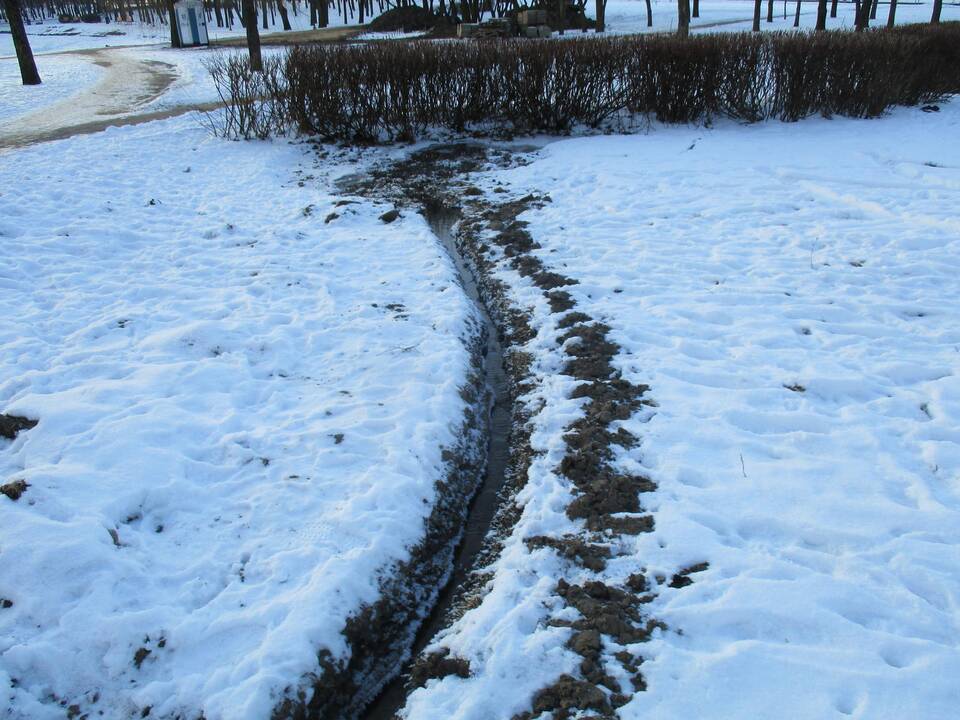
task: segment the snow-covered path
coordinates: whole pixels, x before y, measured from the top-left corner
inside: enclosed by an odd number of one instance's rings
[[[106,50],[91,50],[71,53],[74,57],[104,69],[97,83],[89,88],[28,114],[19,116],[0,124],[0,148],[20,146],[69,136],[90,128],[101,129],[119,118],[132,115],[162,95],[177,78],[176,66],[159,60],[139,57],[125,52]]]

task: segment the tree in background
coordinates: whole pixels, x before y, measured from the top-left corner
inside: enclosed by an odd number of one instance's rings
[[[168,15],[169,15],[169,23],[171,38],[171,47],[176,48],[182,47],[179,33],[174,0],[167,0],[166,2]]]
[[[827,6],[827,0],[818,0],[817,17],[815,30],[820,31],[824,31],[826,28]]]
[[[277,11],[281,18],[283,29],[285,31],[290,31],[292,28],[291,24],[289,20],[289,15],[285,5],[284,0],[277,0],[276,7],[277,5]]]
[[[890,6],[887,23],[887,27],[890,28],[894,27],[897,4],[897,0],[890,0]]]
[[[246,32],[249,56],[250,67],[252,71],[262,72],[262,60],[260,38],[257,23],[255,0],[242,0],[243,16]]]
[[[932,16],[931,17],[931,24],[939,24],[940,20],[941,13],[942,7],[942,0],[934,0]]]
[[[754,10],[752,30],[754,32],[760,32],[760,25],[762,5],[762,0],[755,0],[754,5]],[[771,5],[772,8],[772,2]]]
[[[856,4],[855,25],[855,29],[859,32],[869,28],[870,12],[872,3],[871,0],[862,0]]]
[[[647,25],[647,27],[653,27],[653,20],[651,0],[646,0]]]
[[[686,37],[689,35],[690,13],[690,0],[678,0],[678,35],[682,37]]]
[[[3,0],[4,11],[9,23],[10,27],[23,85],[40,85],[41,81],[25,29],[19,0]]]

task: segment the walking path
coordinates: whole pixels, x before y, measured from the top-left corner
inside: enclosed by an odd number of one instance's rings
[[[138,57],[123,51],[130,48],[113,48],[67,51],[58,54],[80,56],[107,70],[103,78],[94,87],[33,112],[0,124],[0,151],[68,137],[75,135],[102,131],[109,127],[136,124],[171,117],[195,110],[206,111],[222,106],[221,102],[190,103],[148,112],[138,112],[165,93],[179,76],[177,67],[171,63]],[[349,39],[362,30],[362,26],[346,26],[300,32],[268,33],[261,36],[263,46],[290,44],[301,42],[340,42]],[[224,47],[245,45],[245,36],[218,40],[213,44]]]
[[[74,55],[85,56],[108,72],[92,89],[77,94],[42,109],[0,125],[0,149],[25,146],[36,143],[104,129],[111,125],[128,124],[180,114],[196,107],[178,108],[136,116],[136,111],[162,95],[178,77],[175,66],[161,61],[137,58],[128,54],[107,49],[74,51]]]

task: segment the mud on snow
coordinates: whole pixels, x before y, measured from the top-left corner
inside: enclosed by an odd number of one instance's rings
[[[563,430],[564,456],[555,471],[572,485],[572,500],[564,510],[573,531],[522,538],[529,553],[547,548],[562,560],[567,570],[554,586],[555,604],[548,626],[570,628],[567,648],[580,657],[576,670],[539,689],[515,720],[528,720],[550,711],[559,720],[578,714],[614,719],[618,707],[646,688],[640,654],[624,648],[611,653],[603,648],[635,647],[664,625],[644,610],[667,577],[648,578],[643,571],[620,577],[607,567],[624,545],[623,538],[653,531],[655,518],[644,509],[641,497],[657,487],[648,477],[624,472],[615,463],[617,448],[635,448],[640,440],[617,423],[639,413],[652,413],[656,405],[647,386],[626,381],[614,364],[621,347],[610,339],[610,326],[579,310],[569,289],[578,279],[550,268],[535,253],[540,248],[521,215],[552,201],[546,192],[515,197],[502,185],[487,193],[471,183],[471,173],[524,164],[530,148],[463,143],[431,146],[343,184],[345,190],[365,197],[393,201],[400,211],[421,212],[429,221],[444,217],[460,220],[450,234],[457,253],[470,272],[501,341],[512,402],[509,453],[499,499],[482,546],[459,573],[462,579],[427,625],[441,631],[481,604],[494,582],[493,565],[514,532],[524,508],[515,500],[526,484],[536,452],[531,446],[531,433],[544,401],[531,399],[530,392],[545,381],[542,364],[527,345],[550,324],[560,374],[575,381],[571,397],[584,400],[581,415]],[[392,718],[403,706],[407,696],[430,680],[453,675],[468,679],[474,672],[468,659],[454,655],[448,647],[429,648],[431,637],[421,638],[399,681],[404,687],[374,705],[367,718]],[[531,308],[519,305],[500,271],[508,268],[533,284],[548,302],[552,323],[538,322]],[[672,588],[693,583],[691,576],[707,567],[704,563],[681,570],[668,581]]]

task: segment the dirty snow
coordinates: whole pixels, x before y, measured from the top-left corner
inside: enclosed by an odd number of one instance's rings
[[[444,469],[440,451],[455,444],[465,405],[459,394],[470,360],[464,339],[475,331],[474,310],[457,284],[454,270],[420,216],[408,214],[389,226],[377,219],[389,207],[363,202],[338,207],[324,173],[343,171],[336,160],[314,169],[309,145],[228,142],[211,138],[190,119],[182,118],[46,144],[0,156],[0,274],[6,311],[0,319],[0,411],[39,419],[39,425],[0,445],[0,483],[22,478],[31,485],[17,503],[0,495],[0,596],[13,604],[0,610],[0,718],[63,718],[61,703],[113,718],[137,716],[149,705],[152,718],[202,712],[207,719],[267,718],[278,698],[316,668],[317,651],[346,652],[340,628],[361,603],[377,599],[377,576],[418,541]]]
[[[9,101],[9,105],[0,110],[0,144],[18,144],[18,140],[91,123],[101,123],[147,113],[187,109],[220,102],[220,97],[208,70],[208,63],[218,57],[233,55],[246,50],[200,48],[180,50],[157,48],[117,48],[49,56],[39,56],[37,60],[44,83],[31,89],[20,86],[18,70],[15,77],[9,71],[16,68],[15,60],[0,60],[0,71],[7,71],[7,84],[0,84],[0,102]],[[49,83],[45,72],[47,67],[71,68],[70,85],[66,85],[54,74]],[[286,52],[282,47],[264,47],[263,54],[268,57]],[[75,77],[87,79],[84,85]]]
[[[206,48],[195,48],[187,50],[174,51],[168,48],[159,49],[133,49],[119,51],[135,59],[168,63],[173,65],[177,77],[167,90],[160,96],[139,108],[139,112],[149,112],[216,102],[221,100],[208,69],[208,64],[218,57],[225,57],[236,54],[246,54],[246,49]],[[262,48],[263,59],[287,53],[286,48],[266,46]]]
[[[36,57],[36,62],[43,81],[40,86],[23,86],[17,59],[0,59],[0,124],[15,117],[33,112],[94,86],[103,74],[104,70],[83,57],[67,56]]]
[[[648,384],[658,405],[623,423],[642,446],[618,452],[620,467],[650,476],[660,487],[642,499],[657,521],[654,533],[621,539],[617,556],[600,578],[614,584],[635,571],[659,578],[658,597],[644,609],[669,626],[649,642],[627,648],[647,659],[641,668],[650,687],[617,711],[622,718],[952,718],[960,701],[960,322],[960,146],[950,140],[960,131],[960,106],[953,102],[936,114],[901,108],[882,120],[826,120],[705,128],[655,127],[648,135],[581,138],[548,144],[523,168],[485,173],[474,179],[488,189],[499,181],[514,196],[547,191],[554,202],[523,215],[548,267],[581,281],[569,290],[581,311],[610,325],[626,380]],[[520,306],[533,310],[540,385],[525,401],[539,409],[531,445],[540,452],[518,501],[525,507],[481,605],[467,612],[437,643],[470,662],[471,678],[448,676],[412,693],[405,718],[506,719],[528,707],[534,692],[576,668],[580,658],[564,647],[570,631],[545,624],[560,608],[552,590],[558,576],[572,574],[552,551],[526,551],[522,538],[573,529],[563,513],[570,487],[553,472],[562,453],[562,429],[578,415],[553,339],[555,321],[539,290],[510,270],[499,271]],[[701,561],[711,565],[686,588],[666,587],[665,578]]]

